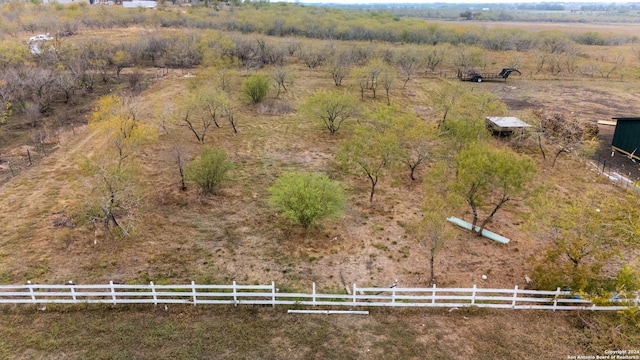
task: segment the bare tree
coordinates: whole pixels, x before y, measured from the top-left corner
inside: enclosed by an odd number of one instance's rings
[[[419,64],[418,57],[415,53],[409,52],[404,52],[399,56],[397,63],[400,67],[402,72],[403,78],[403,88],[405,88],[407,83],[411,79]]]
[[[185,191],[187,190],[185,174],[184,167],[184,157],[180,148],[176,147],[174,149],[176,164],[178,168],[180,177],[180,189],[181,191]]]
[[[379,83],[379,76],[384,72],[386,67],[383,62],[379,61],[372,61],[367,68],[369,79],[369,88],[372,92],[373,99],[377,98],[376,97],[376,91],[378,87]]]
[[[136,68],[135,68],[132,72],[128,74],[128,81],[129,89],[133,95],[137,92],[141,92],[142,88],[141,86],[144,79],[144,75],[142,71],[140,69]]]
[[[236,126],[236,124],[234,114],[234,107],[231,101],[227,100],[221,104],[221,108],[223,116],[225,117],[232,127],[234,133],[238,133]]]
[[[276,82],[277,87],[277,91],[276,98],[278,98],[280,94],[281,89],[287,92],[286,83],[291,81],[292,77],[292,73],[287,67],[279,66],[272,70],[271,75],[272,79]]]
[[[439,46],[433,46],[428,48],[425,54],[426,65],[428,69],[433,73],[437,67],[442,64],[445,57],[445,51],[443,47]]]
[[[207,118],[202,118],[200,124],[196,123],[193,119],[190,119],[190,114],[187,110],[182,118],[183,124],[179,125],[186,127],[195,135],[199,143],[204,143],[207,130],[211,126],[212,122],[205,120]],[[198,124],[200,126],[197,130]]]
[[[321,65],[326,59],[326,55],[322,50],[316,49],[310,47],[301,48],[299,52],[299,58],[302,59],[305,64],[308,68],[313,69]]]
[[[51,101],[53,100],[56,94],[56,86],[52,70],[37,68],[32,68],[26,67],[18,70],[20,71],[23,81],[22,83],[26,90],[28,98],[39,106],[39,112],[44,113],[50,110]]]
[[[468,70],[482,64],[482,59],[483,55],[481,50],[476,48],[462,47],[458,49],[458,50],[454,59],[454,65],[465,70]]]
[[[165,64],[170,67],[178,68],[183,71],[188,67],[200,64],[202,56],[198,48],[199,37],[193,34],[188,34],[190,35],[177,36],[171,40],[167,47],[165,55]]]
[[[300,47],[300,45],[299,41],[295,40],[294,41],[290,41],[286,43],[286,47],[288,55],[291,56],[295,55],[296,52],[299,51]]]
[[[333,58],[328,67],[328,70],[332,77],[334,82],[335,86],[341,86],[343,80],[349,73],[351,71],[352,63],[349,53],[343,52],[338,55],[338,56]]]
[[[54,79],[55,83],[58,88],[62,93],[64,97],[64,103],[68,103],[70,101],[71,97],[74,93],[78,83],[77,78],[72,72],[62,71],[57,73]]]
[[[169,42],[169,39],[161,37],[155,32],[153,31],[149,33],[145,33],[143,37],[144,41],[142,45],[141,54],[142,58],[151,60],[152,66],[158,65],[158,60],[162,59],[166,53]]]
[[[285,53],[285,49],[276,47],[272,45],[266,43],[266,41],[262,39],[256,39],[257,44],[256,48],[257,56],[262,65],[262,66],[269,65],[273,65],[282,66],[284,62]]]
[[[607,56],[601,63],[604,65],[598,66],[598,70],[602,77],[608,79],[612,73],[618,69],[624,62],[625,57],[621,54],[614,54],[613,58]]]
[[[387,105],[390,105],[390,90],[392,85],[395,78],[394,74],[392,73],[391,69],[387,68],[387,69],[383,70],[379,77],[380,82],[385,90],[385,92],[387,100]]]

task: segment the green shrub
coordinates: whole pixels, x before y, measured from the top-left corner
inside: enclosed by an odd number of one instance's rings
[[[301,225],[307,229],[321,219],[341,214],[344,208],[345,200],[345,193],[339,184],[332,181],[325,175],[310,173],[283,173],[269,189],[270,196],[269,200],[270,204],[281,211],[283,217]]]
[[[226,160],[226,154],[224,151],[217,149],[216,150],[205,148],[201,152],[198,158],[191,162],[187,167],[186,171],[187,179],[198,184],[203,192],[207,194],[213,194],[221,183],[225,178],[226,174],[232,167],[232,163]]]
[[[243,93],[248,100],[255,104],[260,103],[266,96],[268,92],[270,86],[270,82],[269,78],[265,75],[261,74],[252,75],[245,80],[242,85],[242,89]]]

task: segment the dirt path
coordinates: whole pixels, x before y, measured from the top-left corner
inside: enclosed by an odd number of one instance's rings
[[[57,151],[44,158],[32,168],[22,172],[18,177],[0,187],[0,224],[12,224],[0,227],[0,254],[6,253],[21,257],[21,261],[12,261],[12,272],[22,273],[26,277],[34,273],[47,271],[51,264],[50,254],[57,252],[60,245],[53,231],[55,219],[69,216],[68,211],[79,204],[82,184],[75,181],[79,170],[77,161],[92,145],[96,140],[96,135],[86,126],[75,129],[75,135],[70,132],[63,135],[68,142],[60,147]],[[71,258],[57,257],[56,261],[68,262]],[[10,269],[3,268],[6,264],[0,266],[0,275]],[[74,271],[73,263],[68,265],[69,271]],[[28,251],[32,248],[42,249],[38,252]]]

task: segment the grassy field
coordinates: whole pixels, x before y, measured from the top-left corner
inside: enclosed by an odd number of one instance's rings
[[[238,100],[236,109],[237,135],[223,119],[220,128],[212,128],[203,146],[174,119],[163,126],[162,119],[188,95],[191,81],[201,81],[217,86],[220,77],[204,68],[192,68],[187,71],[173,70],[159,78],[156,69],[147,69],[146,87],[135,99],[141,121],[159,130],[158,140],[139,149],[132,161],[135,172],[130,195],[132,215],[122,220],[132,229],[129,237],[109,236],[90,217],[95,206],[95,180],[82,169],[83,158],[109,152],[109,141],[84,124],[98,96],[123,90],[124,83],[113,80],[91,95],[79,96],[73,108],[73,131],[67,125],[48,154],[0,186],[0,283],[67,283],[106,283],[111,280],[127,283],[230,283],[275,283],[281,288],[306,291],[314,281],[322,292],[343,289],[341,278],[362,286],[428,286],[428,246],[412,231],[422,216],[422,204],[430,198],[421,185],[427,166],[418,170],[419,181],[413,183],[402,169],[393,168],[382,179],[374,202],[369,204],[367,178],[343,173],[333,158],[341,142],[349,138],[358,119],[351,120],[332,137],[319,121],[303,117],[299,108],[315,90],[336,88],[324,68],[310,69],[293,57],[286,62],[296,78],[278,100],[272,93],[264,104],[251,105]],[[196,308],[173,306],[167,310],[148,307],[73,307],[49,306],[45,312],[29,307],[0,307],[0,357],[23,359],[235,358],[240,359],[466,359],[470,358],[509,359],[565,358],[569,355],[602,355],[605,349],[623,348],[640,340],[637,329],[620,333],[617,315],[465,310],[373,311],[369,317],[288,315],[281,308]],[[533,109],[561,113],[588,122],[640,114],[636,60],[626,56],[624,68],[613,78],[539,74],[532,55],[520,59],[521,77],[513,76],[506,82],[461,84],[473,92],[492,92],[508,106],[510,115],[527,117]],[[525,276],[531,276],[531,258],[552,241],[547,230],[541,226],[523,198],[508,204],[490,225],[490,229],[512,239],[508,245],[499,245],[454,228],[435,258],[438,287],[526,287]],[[322,171],[344,184],[350,194],[345,215],[307,232],[287,223],[267,204],[268,188],[280,173],[291,170]],[[625,192],[592,169],[589,158],[561,155],[555,167],[541,158],[534,146],[521,149],[533,157],[540,171],[530,188],[547,187],[549,198],[571,198],[575,193],[607,194],[626,198]],[[235,167],[217,195],[204,196],[191,183],[187,192],[180,192],[176,150],[190,161],[204,145],[224,149]],[[416,113],[435,129],[441,115],[433,100],[433,90],[449,80],[455,69],[446,67],[446,77],[422,71],[402,89],[397,81],[391,92],[391,104]],[[23,159],[28,133],[15,124],[0,128],[2,156]],[[521,53],[487,52],[486,67],[499,69]],[[228,92],[238,99],[242,81],[259,69],[233,71]],[[616,47],[581,47],[592,58],[632,46]],[[618,260],[637,266],[638,249],[631,246]],[[355,43],[309,40],[313,45],[351,48]],[[140,29],[104,30],[103,35],[124,38]],[[406,49],[409,45],[356,43],[362,47]],[[364,107],[385,106],[385,98],[364,99]],[[358,90],[355,81],[346,77],[344,89],[357,96]],[[454,155],[435,148],[433,157],[448,158]],[[99,30],[77,35],[78,39],[99,36]],[[628,33],[633,24],[610,30]],[[450,214],[469,219],[469,212]],[[590,24],[571,25],[589,31]]]
[[[454,312],[426,310],[415,311],[399,310],[377,310],[368,316],[346,315],[289,315],[277,309],[263,308],[193,308],[185,306],[171,307],[167,310],[147,307],[91,308],[56,308],[42,312],[32,309],[3,310],[0,328],[5,335],[0,342],[0,353],[4,358],[27,359],[198,359],[466,359],[470,358],[491,359],[559,359],[581,354],[603,354],[606,348],[591,348],[578,345],[591,342],[591,331],[583,328],[600,316],[583,313],[585,324],[573,314],[544,312],[459,310]]]

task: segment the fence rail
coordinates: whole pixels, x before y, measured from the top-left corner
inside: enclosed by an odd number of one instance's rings
[[[636,293],[634,298],[612,298],[607,305],[598,305],[559,288],[555,291],[544,291],[519,289],[517,285],[512,289],[467,288],[439,288],[435,286],[429,288],[373,287],[357,287],[355,283],[349,293],[333,294],[318,293],[314,282],[311,293],[283,293],[278,290],[273,282],[269,285],[239,285],[234,282],[230,285],[204,285],[195,283],[179,285],[157,285],[152,282],[148,285],[115,284],[111,282],[107,285],[86,285],[69,283],[64,285],[34,284],[28,283],[24,285],[0,285],[0,304],[97,304],[150,304],[233,305],[287,305],[337,307],[478,307],[508,309],[577,310],[587,310],[616,311],[640,305],[640,296]]]

